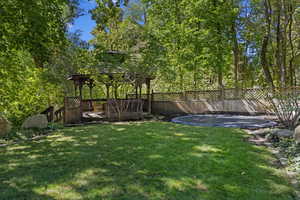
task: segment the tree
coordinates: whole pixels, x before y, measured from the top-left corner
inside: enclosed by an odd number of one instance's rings
[[[45,62],[49,59],[54,49],[62,47],[66,41],[65,35],[66,29],[66,24],[72,21],[73,17],[77,14],[76,10],[78,2],[75,0],[55,0],[51,1],[45,0],[28,0],[24,1],[16,0],[11,0],[9,1],[1,1],[0,5],[1,11],[0,22],[0,47],[1,51],[8,51],[11,49],[25,50],[29,51],[37,66],[42,67]]]
[[[0,1],[0,77],[1,75],[0,84],[0,112],[5,114],[11,120],[16,124],[20,124],[24,118],[31,114],[38,112],[45,108],[51,102],[56,102],[64,94],[60,86],[46,80],[50,80],[49,70],[51,59],[62,49],[68,45],[68,40],[66,37],[67,23],[71,23],[73,18],[78,14],[77,4],[77,0],[55,0],[51,1],[45,0],[10,0],[10,1]],[[36,67],[44,67],[42,69]]]

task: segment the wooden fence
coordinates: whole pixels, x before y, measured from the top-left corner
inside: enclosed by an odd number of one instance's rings
[[[58,122],[62,121],[64,117],[65,107],[63,107],[65,106],[61,107],[57,110],[54,112],[54,122]]]
[[[52,122],[54,118],[54,108],[55,107],[51,106],[49,107],[40,113],[41,114],[42,114],[46,115],[47,119],[48,122]]]
[[[64,106],[65,111],[64,112],[64,123],[67,124],[73,124],[80,123],[82,118],[82,113],[81,98],[79,97],[65,97]]]
[[[106,107],[106,111],[105,111],[107,119],[111,121],[116,121],[138,119],[142,118],[143,108],[143,100],[137,99],[112,99],[107,101]]]
[[[82,100],[82,108],[83,112],[91,111],[96,112],[103,112],[104,114],[105,110],[105,105],[107,101],[106,99],[84,99],[86,100]]]
[[[127,94],[126,97],[126,99],[138,99],[136,98],[137,96],[136,94]],[[147,96],[148,98],[147,94],[143,94],[140,96],[139,95],[138,98],[140,97],[141,100],[142,99],[147,100]]]
[[[64,107],[62,107],[55,111],[53,106],[51,106],[49,107],[40,113],[46,115],[48,122],[57,122],[62,121],[64,113]]]
[[[292,88],[277,88],[273,89],[269,88],[236,89],[213,90],[195,91],[174,92],[168,93],[160,93],[156,92],[151,94],[152,103],[152,114],[190,114],[213,113],[227,113],[250,114],[259,114],[266,113],[267,105],[265,99],[274,93],[274,91],[279,92],[283,96],[288,93],[300,94],[300,87],[294,87]]]
[[[272,89],[226,89],[222,90],[215,90],[193,91],[178,92],[164,93],[153,93],[152,96],[152,100],[155,101],[184,101],[205,100],[235,100],[240,99],[238,100],[245,99],[258,99],[265,98],[268,93],[272,92]]]
[[[59,118],[64,113],[64,124],[81,123],[83,112],[89,112],[89,111],[102,113],[108,119],[112,121],[118,120],[141,119],[143,112],[148,111],[148,106],[151,105],[151,113],[168,115],[173,114],[191,114],[214,113],[256,114],[266,113],[268,109],[268,103],[267,98],[279,99],[285,96],[295,95],[296,97],[300,96],[300,88],[296,88],[270,89],[269,88],[263,89],[259,88],[251,89],[230,89],[218,90],[196,91],[190,91],[166,93],[151,92],[151,102],[148,102],[148,95],[145,94],[141,95],[139,99],[135,99],[136,95],[134,94],[128,94],[126,99],[111,99],[107,101],[104,99],[95,99],[83,100],[79,97],[66,97],[64,107],[55,114],[55,118]],[[280,98],[273,96],[280,94]],[[48,115],[52,119],[53,116]]]

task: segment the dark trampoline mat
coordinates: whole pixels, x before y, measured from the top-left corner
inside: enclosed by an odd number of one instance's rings
[[[178,117],[172,119],[172,122],[177,123],[188,125],[198,126],[209,127],[225,127],[232,128],[253,129],[266,128],[275,126],[277,123],[273,121],[266,119],[265,120],[265,116],[252,116],[230,115],[215,115],[212,114],[208,115],[190,115]]]

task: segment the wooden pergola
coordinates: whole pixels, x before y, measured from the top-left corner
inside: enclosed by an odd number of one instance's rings
[[[93,89],[96,85],[93,76],[99,76],[97,77],[105,76],[106,78],[101,79],[100,82],[104,84],[106,88],[106,101],[113,98],[110,97],[110,90],[114,90],[115,94],[114,99],[118,99],[117,92],[117,88],[114,88],[113,82],[128,83],[132,84],[135,88],[136,99],[142,99],[142,89],[143,85],[146,85],[147,104],[147,110],[150,114],[151,110],[151,81],[156,77],[150,76],[146,76],[142,74],[119,71],[110,72],[104,69],[100,72],[96,74],[73,74],[69,76],[68,80],[73,81],[74,89],[74,96],[79,96],[83,100],[83,87],[86,86],[89,88],[90,99],[93,99]]]
[[[124,115],[129,114],[143,114],[143,110],[147,110],[148,113],[151,113],[151,81],[156,77],[144,75],[146,73],[140,73],[127,71],[123,68],[117,67],[116,66],[123,63],[128,55],[127,53],[116,51],[107,51],[102,54],[110,57],[106,58],[104,56],[101,60],[105,67],[92,74],[73,74],[68,77],[68,80],[73,81],[74,91],[74,97],[65,97],[65,111],[70,111],[64,116],[71,119],[70,121],[81,121],[80,118],[88,112],[98,113],[103,110],[104,116],[109,117],[109,115],[118,113],[120,119],[120,112],[124,113]],[[125,98],[118,98],[118,92],[122,84],[130,84],[135,90],[135,96],[131,94],[129,99],[127,93]],[[105,86],[106,98],[100,99],[93,99],[93,90],[98,83]],[[86,85],[89,89],[89,98],[83,97],[83,89]],[[142,98],[142,89],[145,84],[146,86],[146,98]],[[143,106],[146,101],[147,103],[147,107]],[[120,107],[126,110],[121,111]],[[102,106],[99,107],[99,101]]]

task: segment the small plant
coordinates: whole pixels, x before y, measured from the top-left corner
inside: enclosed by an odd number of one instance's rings
[[[294,140],[290,138],[281,138],[278,143],[273,144],[280,149],[281,153],[283,153],[287,158],[291,159],[300,154],[300,145],[296,144]]]

